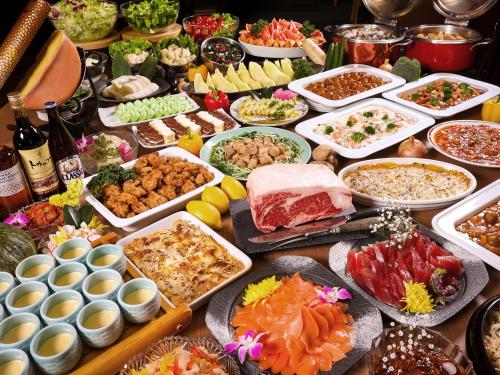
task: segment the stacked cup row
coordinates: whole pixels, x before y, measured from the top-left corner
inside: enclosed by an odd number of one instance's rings
[[[21,354],[19,350],[28,353],[41,371],[48,374],[65,374],[78,363],[82,354],[82,339],[88,346],[99,348],[111,345],[121,336],[124,326],[124,318],[133,323],[143,323],[152,319],[160,310],[160,295],[154,282],[148,279],[133,279],[124,284],[121,276],[125,271],[126,261],[121,248],[115,245],[104,245],[93,249],[87,247],[84,254],[74,251],[74,247],[84,243],[77,239],[72,239],[62,244],[56,251],[56,258],[60,264],[57,268],[52,257],[47,255],[35,255],[22,261],[16,269],[16,275],[21,284],[17,286],[14,277],[7,273],[0,273],[0,302],[5,303],[6,309],[13,315],[0,322],[0,369],[16,366],[19,374],[26,375],[32,372],[28,357]],[[39,316],[48,327],[42,328]],[[66,263],[58,259],[69,259]],[[49,287],[54,293],[50,296]],[[86,261],[87,267],[81,262]],[[67,250],[71,256],[66,255]]]

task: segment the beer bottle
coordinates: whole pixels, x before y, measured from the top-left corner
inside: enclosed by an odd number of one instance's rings
[[[35,200],[42,200],[59,191],[59,181],[49,149],[48,142],[44,134],[30,122],[28,115],[23,103],[20,93],[16,92],[8,94],[9,103],[14,113],[16,124],[16,128],[13,139],[14,147],[19,155]]]
[[[72,179],[83,179],[84,173],[81,161],[77,150],[75,141],[61,120],[58,114],[56,102],[46,102],[45,107],[49,122],[49,148],[56,167],[56,169],[64,190]]]
[[[11,148],[4,145],[0,145],[0,220],[5,218],[10,214],[16,213],[19,209],[32,203],[32,199],[29,187],[26,181],[23,170],[15,151]]]

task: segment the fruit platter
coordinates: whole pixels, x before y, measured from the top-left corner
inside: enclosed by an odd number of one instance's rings
[[[500,98],[498,55],[499,43],[492,20],[500,4],[494,0],[471,4],[460,1],[419,5],[424,11],[414,11],[417,2],[364,2],[365,9],[354,4],[221,2],[203,5],[172,0],[59,0],[50,4],[43,0],[29,3],[18,19],[0,47],[0,88],[7,93],[0,115],[0,375],[394,375],[398,374],[493,375],[499,372],[500,228]],[[446,23],[429,25],[429,11],[446,17]],[[337,25],[324,24],[332,6]],[[479,30],[465,26],[474,17]]]

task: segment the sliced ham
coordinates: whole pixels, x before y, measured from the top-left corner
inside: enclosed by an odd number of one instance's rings
[[[279,227],[291,228],[303,223],[336,215],[351,206],[352,200],[350,191],[334,173],[325,166],[313,164],[274,164],[255,169],[248,177],[247,187],[251,211],[255,225],[261,232],[270,232]]]

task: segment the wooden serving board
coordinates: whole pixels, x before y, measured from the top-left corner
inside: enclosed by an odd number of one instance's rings
[[[120,339],[111,346],[101,349],[96,349],[85,346],[82,358],[79,364],[69,375],[81,375],[114,374],[118,373],[126,362],[133,356],[144,351],[155,342],[167,336],[174,335],[184,328],[191,322],[192,316],[192,310],[185,304],[174,307],[168,303],[166,299],[162,298],[160,311],[156,317],[150,322],[143,324],[132,324],[125,321],[125,326],[124,331]],[[145,277],[138,272],[129,259],[127,259],[127,270],[123,277],[125,282],[134,278]],[[111,235],[106,242],[111,243],[116,242],[116,234],[113,239]]]
[[[179,35],[182,30],[182,26],[178,23],[174,23],[167,27],[166,31],[158,33],[152,34],[142,33],[135,30],[128,26],[121,30],[121,36],[123,40],[126,40],[138,38],[148,39],[150,42],[155,43],[162,39],[169,38],[175,38]]]
[[[108,36],[102,39],[94,41],[84,42],[77,42],[73,43],[77,46],[85,50],[93,50],[106,48],[112,43],[118,40],[120,40],[120,33],[119,33],[115,30],[113,30]]]

